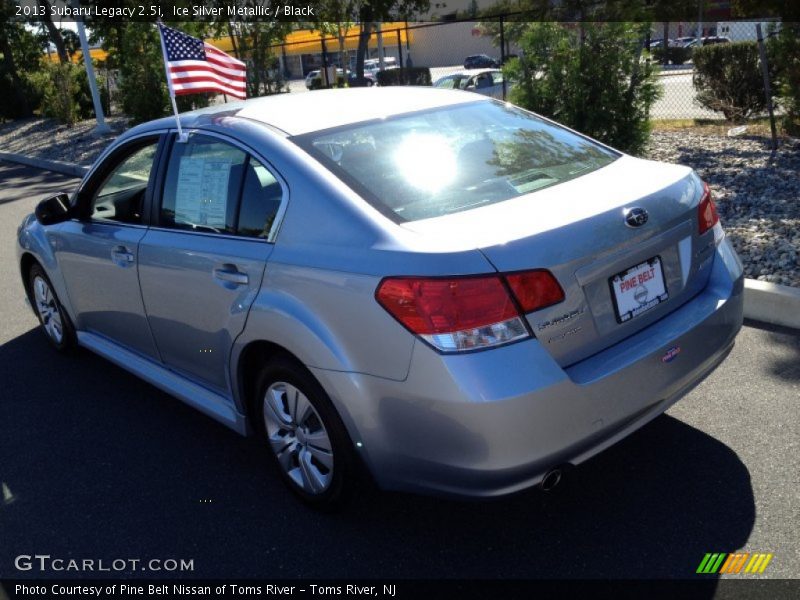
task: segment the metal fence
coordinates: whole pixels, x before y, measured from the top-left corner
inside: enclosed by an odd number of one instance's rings
[[[366,58],[391,57],[396,66],[429,67],[433,82],[464,69],[466,56],[486,55],[500,63],[522,52],[515,44],[518,33],[526,25],[509,14],[482,21],[466,20],[429,23],[392,23],[380,25],[371,34]],[[751,40],[757,40],[756,21],[733,21],[729,22],[687,22],[653,23],[649,39],[643,39],[642,60],[656,63],[663,95],[651,109],[651,118],[655,120],[676,119],[723,119],[723,114],[702,107],[697,101],[697,92],[693,83],[694,67],[691,57],[692,48],[703,45]],[[343,40],[318,34],[312,41],[289,42],[273,47],[273,52],[280,57],[281,69],[291,92],[307,91],[304,78],[310,71],[332,66],[353,70],[359,33],[348,33]],[[776,31],[780,23],[761,21],[764,39]]]

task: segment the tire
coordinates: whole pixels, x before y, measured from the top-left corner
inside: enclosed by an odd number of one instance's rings
[[[351,441],[339,416],[324,389],[302,365],[287,357],[280,357],[263,367],[258,377],[256,389],[257,393],[252,412],[259,440],[266,448],[285,483],[304,503],[318,510],[327,511],[337,510],[347,503],[355,487],[357,478],[356,459]]]
[[[38,264],[34,264],[28,274],[30,300],[36,313],[42,328],[50,344],[59,352],[66,353],[74,351],[77,346],[77,340],[74,327],[70,319],[59,300],[50,281],[42,267]]]

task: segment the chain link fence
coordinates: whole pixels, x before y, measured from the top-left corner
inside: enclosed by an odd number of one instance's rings
[[[384,58],[383,68],[408,67],[428,67],[433,83],[448,77],[457,81],[453,85],[505,99],[512,82],[501,83],[497,76],[490,87],[458,76],[467,67],[498,68],[507,60],[522,53],[515,41],[526,25],[512,15],[504,15],[481,21],[463,20],[428,23],[414,23],[402,22],[378,24],[369,37],[366,59],[371,67],[368,84],[376,83],[375,71],[380,69],[380,56]],[[649,36],[642,40],[641,60],[657,65],[662,94],[650,111],[653,120],[724,119],[722,113],[703,107],[697,100],[697,90],[694,84],[695,70],[691,52],[698,46],[757,40],[756,21],[732,21],[728,22],[685,22],[653,23]],[[305,92],[309,86],[308,73],[334,68],[340,78],[348,76],[352,85],[359,34],[355,26],[339,37],[310,32],[301,39],[292,40],[292,36],[284,43],[273,47],[273,53],[279,57],[282,71],[291,92]],[[781,23],[762,21],[763,38],[767,38],[778,30]],[[575,27],[575,23],[564,23],[564,27]],[[466,59],[478,56],[470,62]]]

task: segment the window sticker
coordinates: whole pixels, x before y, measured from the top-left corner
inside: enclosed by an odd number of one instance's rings
[[[230,173],[232,165],[231,160],[209,159],[198,157],[183,157],[180,163],[175,202],[175,221],[192,224],[224,229],[226,222],[226,206]]]

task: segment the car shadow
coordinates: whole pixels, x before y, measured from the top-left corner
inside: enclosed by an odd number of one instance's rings
[[[786,381],[800,381],[800,330],[754,321],[748,319],[744,322],[748,326],[769,332],[769,340],[774,350],[769,368],[771,374]]]
[[[280,482],[262,447],[254,440],[243,438],[108,362],[84,350],[66,358],[51,350],[41,332],[34,329],[0,346],[0,381],[4,381],[0,406],[0,478],[4,491],[0,506],[0,572],[6,577],[86,576],[80,573],[19,573],[12,566],[15,555],[39,553],[76,558],[171,558],[193,560],[194,571],[167,574],[181,577],[448,578],[711,578],[694,574],[705,552],[729,552],[745,546],[754,523],[755,509],[749,473],[737,455],[721,441],[666,415],[569,473],[563,485],[550,494],[532,490],[498,500],[465,502],[378,491],[365,484],[345,512],[321,515],[298,503]],[[166,575],[137,569],[123,574],[145,577]]]

